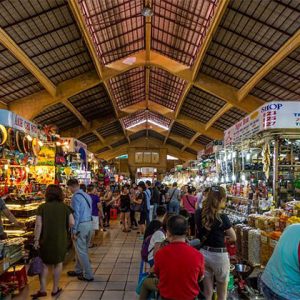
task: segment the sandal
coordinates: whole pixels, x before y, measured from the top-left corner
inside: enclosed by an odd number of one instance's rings
[[[42,297],[46,297],[47,296],[47,292],[43,292],[39,291],[35,294],[31,295],[32,299],[37,299]]]
[[[58,295],[58,294],[62,292],[62,288],[58,288],[56,292],[54,293],[53,291],[51,294],[52,297],[54,297]]]

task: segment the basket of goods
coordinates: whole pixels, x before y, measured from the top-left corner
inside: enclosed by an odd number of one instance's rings
[[[262,231],[261,233],[260,246],[260,260],[262,265],[266,265],[268,262],[270,257],[269,248],[269,234],[266,232]]]

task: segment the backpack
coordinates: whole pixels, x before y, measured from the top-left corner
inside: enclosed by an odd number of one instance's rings
[[[144,239],[141,250],[141,257],[144,262],[148,262],[148,257],[150,252],[154,250],[154,247],[151,247],[153,248],[149,250],[149,247],[151,239],[154,233],[151,235],[150,235],[145,239]],[[163,232],[163,229],[161,228],[162,229],[158,229]]]
[[[143,242],[141,250],[141,257],[144,262],[148,262],[148,257],[149,253],[154,249],[150,249],[150,251],[148,251],[150,243],[152,236],[153,235],[151,235],[147,237]]]

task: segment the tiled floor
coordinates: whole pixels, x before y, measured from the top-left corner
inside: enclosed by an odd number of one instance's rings
[[[100,233],[97,241],[98,247],[91,249],[90,256],[95,275],[95,281],[90,283],[82,282],[66,276],[66,271],[72,270],[73,260],[65,265],[61,282],[61,286],[64,290],[57,299],[66,300],[94,300],[98,299],[105,300],[133,300],[137,299],[135,291],[138,277],[140,262],[140,251],[142,242],[138,237],[135,230],[128,234],[123,233],[116,222],[107,233]],[[24,300],[31,299],[29,295],[38,290],[38,278],[30,279],[30,284],[24,289],[20,295],[13,298],[16,300]],[[51,296],[51,283],[49,281],[47,293]],[[54,298],[49,297],[41,298],[46,300]]]

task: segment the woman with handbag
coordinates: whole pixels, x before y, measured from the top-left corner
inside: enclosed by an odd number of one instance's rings
[[[189,235],[193,237],[194,235],[195,237],[195,213],[197,202],[197,197],[193,195],[194,189],[193,187],[189,186],[187,190],[187,193],[184,194],[181,199],[182,207],[188,212],[190,216],[188,220],[189,228]]]
[[[59,282],[62,270],[63,261],[67,252],[68,238],[68,232],[70,228],[74,226],[74,219],[70,208],[64,204],[64,197],[62,189],[57,185],[52,184],[47,187],[45,198],[46,202],[40,205],[37,211],[37,215],[34,234],[34,248],[39,249],[39,253],[44,265],[42,274],[40,276],[40,290],[35,294],[30,296],[34,299],[36,299],[47,296],[46,287],[47,283],[48,267],[53,266],[53,286],[51,295],[55,297],[63,290],[59,288]]]
[[[214,278],[216,278],[217,292],[218,300],[223,300],[227,299],[227,286],[229,278],[230,266],[229,256],[225,244],[225,238],[226,238],[233,242],[236,240],[236,234],[227,215],[222,213],[222,209],[225,205],[226,197],[226,193],[224,187],[214,186],[209,189],[206,199],[204,200],[202,209],[197,209],[195,213],[195,219],[197,230],[197,236],[201,242],[201,252],[205,258],[204,294],[206,299],[212,299],[214,284]]]

